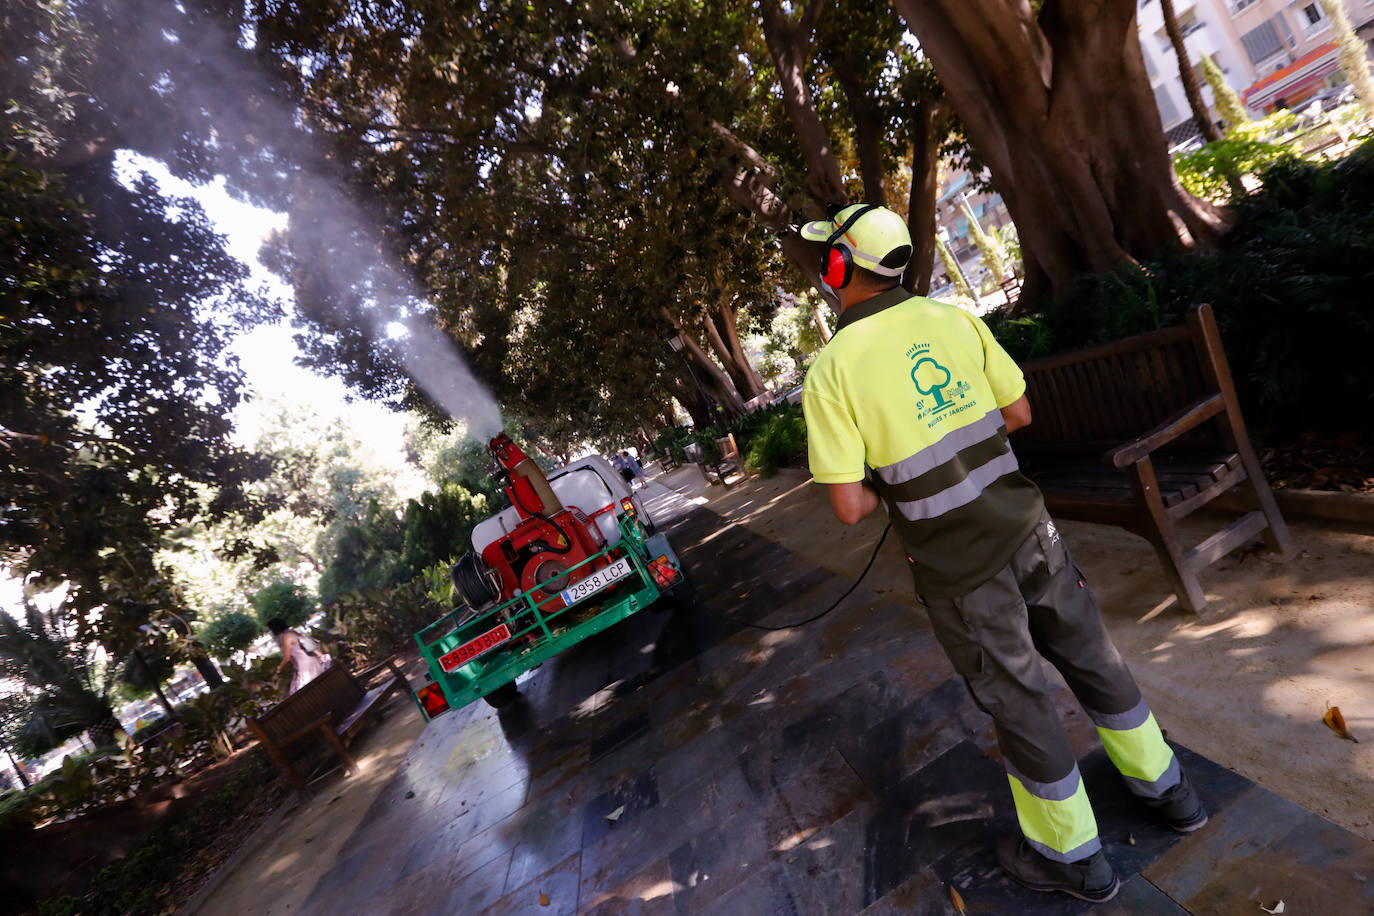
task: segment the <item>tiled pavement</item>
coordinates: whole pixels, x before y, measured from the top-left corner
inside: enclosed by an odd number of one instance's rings
[[[769,632],[746,625],[773,626],[806,618],[830,605],[850,584],[653,483],[649,508],[682,553],[702,599],[693,611],[642,612],[523,676],[522,701],[497,713],[479,702],[433,721],[303,906],[305,913],[564,914],[825,914],[954,913],[949,889],[956,888],[969,913],[1255,914],[1283,899],[1287,914],[1374,913],[1374,845],[1180,747],[1179,753],[1214,814],[1206,829],[1184,838],[1154,825],[1125,791],[1066,690],[1062,703],[1107,850],[1125,884],[1117,900],[1098,908],[1021,889],[1000,875],[991,852],[995,837],[1015,823],[988,719],[973,706],[920,616],[912,606],[857,589],[833,613],[800,629]]]

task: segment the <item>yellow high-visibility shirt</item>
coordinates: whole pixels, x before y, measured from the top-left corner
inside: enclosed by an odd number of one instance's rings
[[[1021,472],[1009,445],[1000,411],[1025,394],[1024,375],[979,318],[965,311],[897,288],[844,310],[835,334],[807,373],[803,396],[811,471],[816,481],[827,484],[863,481],[866,467],[874,469],[874,483],[908,554],[919,594],[944,597],[967,593],[998,572],[1028,535],[1044,510],[1040,492]]]

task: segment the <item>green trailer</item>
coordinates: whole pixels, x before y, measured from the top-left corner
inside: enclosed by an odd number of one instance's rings
[[[432,682],[416,696],[427,718],[447,708],[460,708],[481,697],[498,708],[516,697],[515,678],[571,646],[650,606],[668,606],[691,601],[691,588],[678,558],[663,533],[651,534],[629,502],[616,509],[620,539],[565,570],[570,585],[560,591],[530,590],[493,606],[477,609],[463,604],[414,635]]]

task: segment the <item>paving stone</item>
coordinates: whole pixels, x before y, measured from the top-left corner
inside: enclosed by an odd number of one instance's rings
[[[1272,907],[1277,900],[1285,901],[1287,913],[1374,913],[1374,845],[1261,787],[1253,786],[1210,820],[1209,824],[1145,869],[1146,877],[1191,913],[1256,913],[1259,903]]]
[[[579,912],[585,916],[675,916],[675,886],[672,880],[668,859],[663,857],[633,874],[610,890],[589,889],[584,878],[579,894]]]
[[[737,916],[744,913],[753,916],[807,916],[793,896],[784,870],[776,863],[753,874],[749,879],[738,884],[699,911],[679,909],[678,914],[697,912],[713,916]]]
[[[650,508],[680,550],[703,599],[696,608],[638,614],[520,677],[521,699],[497,712],[478,702],[433,721],[302,908],[306,913],[511,913],[677,916],[694,914],[834,916],[953,912],[948,889],[957,888],[971,913],[1108,914],[1253,913],[1282,897],[1290,912],[1374,912],[1374,846],[1180,747],[1175,750],[1213,814],[1212,824],[1185,838],[1156,823],[1120,779],[1067,689],[1056,693],[1110,857],[1124,883],[1117,899],[1101,907],[1023,889],[1001,873],[993,852],[997,837],[1018,830],[989,718],[976,709],[913,602],[856,589],[826,616],[797,629],[766,633],[748,624],[798,622],[826,608],[853,585],[695,506],[674,519]],[[623,805],[617,822],[604,817]]]
[[[659,803],[659,796],[656,778],[653,770],[641,773],[588,802],[584,809],[583,822],[582,845],[586,847],[595,844],[614,830],[623,830],[645,811]],[[607,816],[620,811],[615,820],[608,820]]]
[[[525,916],[536,913],[546,916],[572,916],[578,912],[580,854],[574,853],[552,868],[521,883],[485,910],[481,911],[480,916]],[[548,900],[547,904],[542,903],[543,898]]]

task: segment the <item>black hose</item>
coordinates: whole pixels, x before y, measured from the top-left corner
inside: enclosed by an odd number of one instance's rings
[[[488,603],[500,595],[492,592],[491,586],[476,565],[481,561],[476,553],[466,553],[451,569],[451,580],[465,603],[474,610]]]
[[[816,615],[800,622],[779,626],[768,626],[753,624],[746,624],[747,627],[768,631],[778,631],[801,627],[821,618],[832,611],[841,603],[858,587],[873,565],[891,527],[889,522],[880,538],[866,566],[859,576],[844,594],[839,597],[830,607]]]

